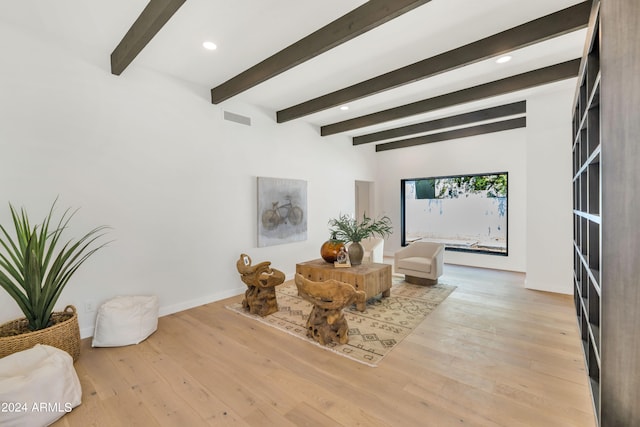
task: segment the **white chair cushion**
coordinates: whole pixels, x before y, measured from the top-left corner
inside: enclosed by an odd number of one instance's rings
[[[140,343],[157,330],[159,303],[157,296],[118,296],[101,305],[98,311],[92,345],[94,347],[111,347],[122,346]]]
[[[46,426],[56,421],[81,403],[82,391],[79,379],[73,366],[73,359],[67,352],[51,346],[38,344],[30,349],[11,354],[0,359],[0,402],[2,406],[0,416],[0,425],[8,427],[13,426]]]
[[[421,271],[427,273],[431,272],[431,259],[424,257],[408,257],[397,260],[396,266],[399,268],[417,271]]]

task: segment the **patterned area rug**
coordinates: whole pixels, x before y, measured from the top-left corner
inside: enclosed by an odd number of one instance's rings
[[[349,326],[349,342],[343,345],[339,344],[324,346],[307,337],[305,324],[313,305],[297,296],[297,289],[293,280],[288,281],[276,288],[279,311],[263,318],[245,311],[239,302],[226,307],[231,310],[286,332],[326,350],[330,350],[336,353],[369,366],[376,366],[405,337],[433,311],[456,287],[440,283],[434,286],[420,286],[407,283],[402,278],[394,277],[390,298],[374,297],[367,301],[365,312],[356,311],[355,305],[343,310]]]

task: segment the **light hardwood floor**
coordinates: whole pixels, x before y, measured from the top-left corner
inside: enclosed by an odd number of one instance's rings
[[[82,354],[75,366],[83,388],[83,404],[59,420],[54,426],[174,426],[187,427],[208,425],[271,426],[567,426],[590,427],[595,425],[571,296],[524,290],[522,274],[448,265],[440,282],[458,285],[457,289],[374,369],[341,357],[225,309],[225,303],[240,300],[240,296],[160,318],[158,331],[140,345],[117,348],[91,349],[89,339],[83,342]]]

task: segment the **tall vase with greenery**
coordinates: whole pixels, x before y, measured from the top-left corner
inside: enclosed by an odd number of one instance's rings
[[[330,219],[328,223],[332,236],[335,235],[337,239],[347,242],[351,242],[349,249],[349,257],[352,265],[360,265],[364,254],[364,250],[360,242],[364,239],[377,236],[384,238],[388,237],[393,231],[391,221],[388,216],[384,216],[374,219],[364,214],[362,220],[358,221],[355,217],[346,214],[342,214],[337,218]]]
[[[66,210],[57,223],[53,220],[55,201],[41,224],[32,225],[24,208],[19,212],[9,203],[15,234],[13,238],[7,229],[0,223],[0,286],[14,299],[27,319],[25,331],[12,331],[11,335],[42,330],[52,325],[52,315],[56,302],[72,276],[87,259],[106,244],[98,242],[108,227],[102,226],[93,229],[78,240],[61,241],[62,234],[77,211]]]

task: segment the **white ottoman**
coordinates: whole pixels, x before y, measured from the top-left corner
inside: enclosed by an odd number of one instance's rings
[[[79,380],[73,365],[73,358],[66,352],[54,347],[39,344],[30,349],[15,353],[0,359],[0,401],[2,412],[0,416],[0,425],[21,427],[30,426],[45,426],[52,423],[70,411],[81,403],[82,390]]]
[[[159,303],[157,296],[118,296],[101,305],[98,311],[92,345],[94,347],[112,347],[138,344],[157,330]]]

